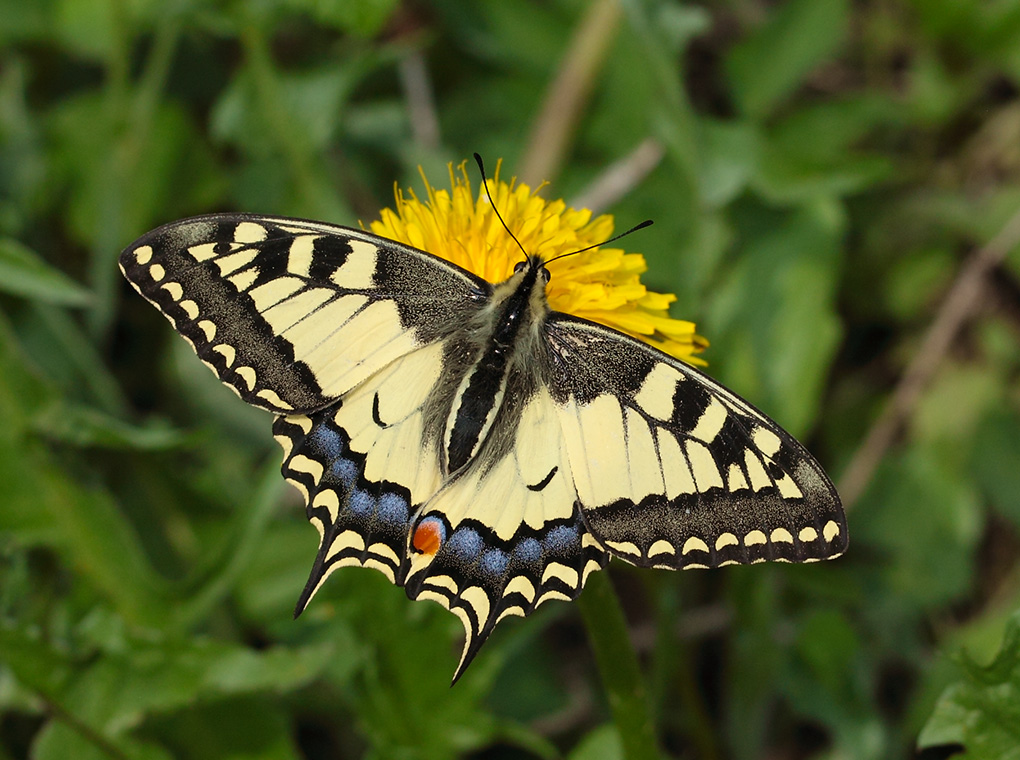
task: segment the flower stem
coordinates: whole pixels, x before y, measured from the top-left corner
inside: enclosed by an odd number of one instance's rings
[[[625,619],[617,596],[606,573],[595,573],[589,580],[578,602],[595,655],[603,683],[627,760],[658,760],[661,756],[656,741],[646,687],[640,671],[636,654],[630,642]]]

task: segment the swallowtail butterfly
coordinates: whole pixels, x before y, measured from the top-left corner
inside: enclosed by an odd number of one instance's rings
[[[299,219],[233,214],[190,218],[160,227],[128,246],[119,259],[128,282],[158,308],[216,375],[247,402],[275,414],[274,434],[284,451],[283,474],[304,496],[308,518],[321,535],[319,550],[296,609],[300,613],[333,569],[353,565],[378,569],[414,599],[434,599],[459,617],[467,633],[456,681],[497,624],[508,616],[527,616],[546,600],[576,598],[590,574],[603,568],[611,555],[643,567],[680,569],[775,561],[807,562],[839,556],[848,545],[844,514],[835,488],[812,456],[769,418],[701,372],[639,341],[601,325],[550,310],[545,296],[549,273],[539,256],[527,256],[505,282],[490,283],[434,255],[355,229]]]

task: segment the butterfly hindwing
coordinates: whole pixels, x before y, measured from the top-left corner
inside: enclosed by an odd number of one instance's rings
[[[457,674],[461,674],[498,622],[510,615],[526,616],[547,600],[571,600],[577,597],[591,573],[604,567],[609,558],[588,530],[579,505],[562,436],[558,431],[556,406],[545,389],[538,389],[521,401],[514,434],[506,444],[490,438],[491,447],[475,463],[424,504],[415,522],[414,536],[423,528],[438,533],[440,548],[434,554],[412,551],[406,585],[409,597],[435,599],[457,615],[465,627],[466,639]],[[492,452],[504,444],[506,450]]]
[[[835,557],[847,547],[845,518],[835,489],[819,466],[800,444],[764,415],[702,373],[635,340],[585,320],[556,314],[547,324],[551,348],[563,357],[555,387],[574,480],[589,528],[610,553],[638,565],[674,568],[706,567],[771,560],[804,562]]]
[[[220,379],[249,403],[282,414],[312,412],[331,403],[395,359],[443,337],[466,320],[477,307],[469,296],[487,289],[485,282],[434,256],[358,230],[302,220],[242,215],[197,217],[168,224],[143,236],[121,254],[120,267],[132,285],[164,314]]]

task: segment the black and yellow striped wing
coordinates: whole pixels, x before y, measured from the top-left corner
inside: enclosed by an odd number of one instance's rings
[[[837,494],[823,471],[803,447],[760,412],[697,370],[614,330],[547,310],[540,260],[529,257],[504,284],[487,282],[433,255],[353,229],[287,218],[228,215],[195,218],[163,226],[136,241],[121,255],[121,268],[131,284],[166,316],[219,378],[247,402],[277,414],[273,432],[284,450],[283,474],[304,496],[308,518],[320,533],[319,551],[296,610],[301,611],[334,568],[353,565],[378,569],[414,599],[434,599],[459,617],[467,634],[457,676],[462,673],[498,622],[509,616],[526,616],[548,599],[575,599],[589,576],[614,555],[634,564],[677,569],[774,560],[802,562],[834,557],[846,548],[846,524]]]

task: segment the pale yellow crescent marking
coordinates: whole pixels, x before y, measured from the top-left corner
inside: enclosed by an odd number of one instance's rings
[[[257,379],[257,374],[253,368],[246,366],[241,366],[234,369],[235,374],[242,378],[245,382],[249,391],[254,387]]]
[[[667,555],[674,556],[676,552],[673,544],[665,540],[661,539],[654,542],[649,549],[648,554],[649,557],[663,555]]]
[[[745,546],[752,546],[767,543],[767,536],[761,530],[751,530],[744,538],[744,542]]]
[[[178,282],[169,282],[162,285],[161,288],[169,294],[174,301],[179,301],[183,295],[183,288]]]
[[[605,542],[606,546],[615,551],[622,554],[640,556],[641,552],[635,544],[631,542],[623,541],[618,542],[606,540]]]
[[[574,569],[560,563],[553,562],[546,567],[541,578],[541,584],[545,585],[551,577],[555,577],[562,581],[570,588],[577,588],[579,580],[578,572]]]
[[[289,469],[299,472],[303,472],[311,475],[314,483],[318,484],[322,476],[324,469],[323,465],[319,462],[304,455],[298,454],[291,459],[288,464]],[[334,493],[332,497],[335,502],[337,497]],[[332,491],[327,492],[332,493]]]
[[[264,400],[269,405],[275,409],[283,411],[289,411],[293,410],[293,406],[283,400],[274,390],[266,388],[259,391],[256,396]]]
[[[224,358],[226,366],[229,367],[233,364],[236,358],[236,351],[233,346],[226,344],[219,344],[214,346],[212,350],[217,353],[221,354]]]
[[[448,575],[443,574],[431,576],[427,579],[426,584],[429,585],[444,588],[456,594],[459,587],[452,577]]]
[[[557,590],[550,589],[543,593],[536,603],[536,607],[539,605],[551,600],[571,601],[571,597]]]
[[[365,547],[364,539],[356,530],[346,530],[334,539],[326,556],[327,560],[347,549],[354,549],[358,551],[363,551]]]
[[[149,245],[144,245],[137,248],[134,253],[136,261],[139,265],[145,265],[150,261],[153,254],[153,249]]]
[[[502,595],[505,597],[513,593],[519,593],[530,603],[534,600],[536,591],[533,584],[527,577],[518,575],[512,578],[507,584]]]
[[[589,533],[585,532],[582,536],[582,543],[581,541],[582,548],[593,547],[597,547],[601,548],[601,544]]]
[[[392,566],[386,562],[373,557],[366,557],[366,558],[362,566],[368,568],[375,569],[383,573],[391,583],[395,583],[395,574]]]
[[[676,370],[664,362],[655,365],[645,378],[639,390],[633,398],[643,411],[652,417],[661,421],[670,421],[674,414],[674,399],[677,383],[683,381],[683,376]]]
[[[293,449],[293,441],[288,435],[274,435],[274,440],[280,445],[283,452],[283,459],[286,460],[290,455]]]
[[[505,618],[511,616],[525,617],[525,611],[520,607],[515,605],[506,608],[499,614],[494,625],[496,625]]]
[[[684,569],[708,569],[709,567],[708,565],[699,563],[690,563],[686,565],[685,564]]]
[[[582,575],[581,586],[585,584],[589,576],[593,573],[601,569],[601,565],[595,560],[589,558],[584,568]]]
[[[375,543],[368,546],[368,551],[387,558],[393,562],[393,564],[399,565],[400,560],[396,553],[388,544],[380,543]]]
[[[241,222],[236,227],[234,233],[234,240],[239,243],[249,244],[264,240],[267,236],[267,229],[261,225],[254,222]]]
[[[719,563],[718,563],[717,567],[723,567],[727,566],[740,564],[737,560],[728,559],[730,560],[725,560]]]
[[[781,447],[782,443],[781,439],[772,431],[764,427],[757,427],[752,434],[752,440],[754,444],[763,454],[771,459],[777,454]]]
[[[202,330],[208,342],[212,342],[214,339],[217,331],[216,326],[211,320],[202,320],[197,323],[197,327]]]
[[[818,536],[817,530],[813,527],[808,526],[801,529],[798,535],[799,540],[802,542],[811,542],[816,540]]]
[[[325,526],[322,520],[318,516],[314,515],[309,518],[309,522],[316,528],[319,534],[319,548],[321,549],[325,534]],[[294,483],[288,479],[287,482]]]
[[[715,545],[716,552],[730,545],[739,545],[738,539],[733,533],[725,532],[718,536]]]
[[[840,526],[834,521],[828,521],[823,529],[823,536],[828,543],[834,538],[840,534]]]
[[[192,300],[181,300],[178,305],[185,312],[189,319],[194,320],[197,318],[200,312],[199,308],[196,302]]]
[[[700,538],[695,536],[690,536],[685,542],[682,548],[682,554],[685,555],[694,551],[709,552],[709,548],[705,541]]]
[[[793,543],[793,538],[790,532],[784,528],[776,528],[771,532],[770,540],[774,543]]]

